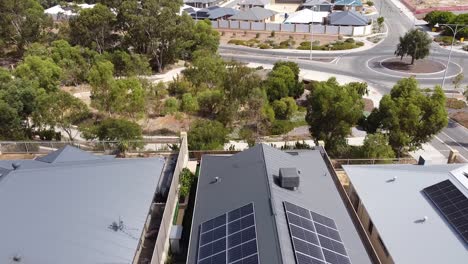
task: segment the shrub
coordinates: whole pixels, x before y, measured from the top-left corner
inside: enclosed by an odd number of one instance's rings
[[[370,1],[367,1],[366,4],[371,7],[374,5],[374,2]]]
[[[167,99],[166,99],[164,103],[164,109],[163,113],[166,114],[172,114],[178,111],[179,107],[179,101],[175,98],[171,97]]]
[[[242,45],[246,46],[246,42],[244,40],[232,39],[228,41],[228,44],[241,45]]]
[[[258,46],[260,49],[270,49],[271,48],[270,45],[267,44],[267,43],[263,43]]]
[[[439,36],[435,38],[434,37],[434,41],[438,42],[444,45],[451,45],[453,37],[449,36]]]
[[[275,31],[271,31],[270,37],[273,37],[271,38],[275,37]]]
[[[255,39],[256,37],[257,39],[260,37],[260,33],[256,33]]]
[[[360,41],[359,41],[355,43],[355,45],[361,47],[359,46],[364,46],[364,42]]]
[[[187,168],[183,168],[180,174],[179,183],[180,181],[180,187],[179,191],[180,197],[186,198],[189,193],[192,185],[195,181],[196,180],[196,176],[188,169]]]
[[[270,130],[271,135],[279,135],[284,134],[290,131],[294,128],[294,123],[288,120],[275,120],[272,124]]]
[[[348,38],[344,41],[347,43],[355,43],[355,40],[352,38]]]
[[[446,107],[454,109],[462,109],[466,107],[466,103],[463,101],[453,98],[447,98],[446,101]]]

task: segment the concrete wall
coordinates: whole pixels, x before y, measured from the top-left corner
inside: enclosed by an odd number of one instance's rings
[[[380,260],[382,264],[394,264],[392,257],[384,250],[383,246],[380,241],[380,236],[376,226],[372,224],[372,228],[370,228],[371,220],[364,205],[361,202],[352,184],[350,184],[348,191],[351,201],[356,212],[362,224],[363,225],[372,245]]]
[[[186,167],[188,163],[188,150],[187,135],[184,131],[181,134],[181,143],[178,157],[167,199],[162,219],[160,228],[158,232],[151,262],[151,264],[165,263],[165,262],[169,248],[169,237],[175,210],[178,201],[179,183],[179,176],[182,169]]]
[[[312,28],[314,34],[322,34],[337,35],[339,34],[349,36],[360,36],[370,34],[372,33],[372,25],[355,27],[353,26],[341,26],[319,25],[313,25],[313,28],[309,25],[303,24],[289,24],[256,22],[240,21],[233,21],[219,20],[217,21],[212,21],[213,28],[218,29],[238,29],[243,30],[264,31],[268,31],[300,33],[310,33]]]

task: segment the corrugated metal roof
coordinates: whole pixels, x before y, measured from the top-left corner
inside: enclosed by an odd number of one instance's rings
[[[12,171],[0,180],[0,263],[11,263],[14,256],[20,256],[24,263],[74,264],[91,263],[131,263],[135,254],[146,218],[149,211],[164,164],[164,160],[159,158],[137,159],[82,159],[83,155],[78,155],[72,150],[63,150],[48,157],[55,157],[51,164],[40,160],[18,161],[22,167]],[[121,230],[115,231],[108,228],[114,222],[118,223],[122,221]],[[10,160],[1,165],[12,165]],[[54,163],[58,159],[66,162]],[[73,157],[77,157],[78,161],[73,161]]]
[[[332,25],[355,26],[364,26],[368,24],[368,18],[367,18],[360,14],[354,11],[343,11],[341,12],[334,12],[329,15],[329,23]]]
[[[252,7],[254,8],[247,9],[236,14],[230,17],[229,19],[234,20],[256,21],[264,20],[273,16],[278,13],[275,11],[259,7]]]
[[[291,202],[335,219],[352,263],[366,264],[371,262],[331,177],[324,161],[319,151],[298,151],[298,155],[292,155],[263,144],[254,147],[232,156],[217,156],[205,155],[202,159],[191,232],[188,263],[196,263],[199,232],[199,225],[209,219],[241,206],[247,203],[254,202],[257,225],[258,249],[261,263],[273,264],[278,263],[294,263],[294,255],[282,201]],[[294,168],[300,170],[300,187],[296,190],[289,190],[279,187],[277,183],[280,168]],[[222,180],[213,184],[214,177],[218,177]]]
[[[401,165],[343,166],[363,205],[366,209],[376,229],[380,235],[386,247],[395,263],[423,263],[430,264],[451,263],[455,264],[468,263],[468,251],[464,244],[422,192],[424,188],[452,177],[450,172],[460,167],[464,164],[449,164],[447,165]],[[422,223],[417,221],[427,217],[427,221]]]

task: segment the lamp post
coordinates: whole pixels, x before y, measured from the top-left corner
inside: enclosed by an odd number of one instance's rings
[[[309,59],[312,61],[313,42],[313,26],[314,22],[313,19],[314,11],[316,8],[316,6],[312,6],[311,8],[312,12],[311,17],[312,15],[312,20],[310,30],[311,31],[310,38],[310,54]]]
[[[454,43],[456,35],[459,32],[463,29],[467,27],[468,25],[452,24],[441,24],[437,23],[437,24],[433,26],[436,28],[440,28],[438,27],[443,26],[448,28],[452,31],[453,35],[450,51],[449,53],[447,65],[445,70],[442,82],[442,89],[444,88],[446,77],[450,62],[453,48]]]

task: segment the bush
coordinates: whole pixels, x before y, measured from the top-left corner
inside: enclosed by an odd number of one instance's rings
[[[446,101],[446,107],[454,109],[462,109],[466,107],[466,103],[463,101],[453,98],[447,98]]]
[[[435,41],[443,45],[451,45],[453,37],[449,36],[439,36],[435,38],[434,37],[434,41]]]
[[[258,46],[260,49],[270,49],[271,48],[269,44],[265,43],[263,43]]]
[[[179,107],[179,101],[175,98],[171,97],[167,99],[166,99],[164,103],[164,109],[163,114],[167,115],[168,114],[172,114],[178,111]]]
[[[183,168],[180,174],[179,183],[180,183],[179,196],[185,198],[189,194],[192,184],[194,183],[196,179],[196,175],[193,174],[189,169],[185,168]]]
[[[359,41],[355,43],[355,45],[361,47],[359,46],[364,46],[364,42],[360,41]]]
[[[181,111],[188,113],[194,113],[198,111],[199,109],[199,107],[198,102],[196,97],[192,96],[192,94],[188,93],[187,93],[183,95],[182,98],[180,106]]]
[[[370,1],[367,1],[366,4],[371,7],[374,6],[374,2]]]
[[[275,37],[275,31],[271,31],[270,37],[273,37],[271,38]]]
[[[348,38],[344,41],[347,43],[355,43],[355,40],[352,38]]]
[[[260,33],[256,33],[255,39],[256,37],[257,39],[260,37]]]
[[[228,131],[223,124],[217,121],[203,120],[196,120],[192,125],[189,131],[188,136],[188,144],[190,150],[212,150],[223,149],[224,145],[227,141],[227,137]]]
[[[288,120],[274,120],[270,128],[270,134],[273,135],[279,135],[287,133],[293,129],[294,129],[294,123]]]
[[[228,41],[228,44],[241,45],[246,46],[246,41],[242,40],[234,39],[232,39]]]

